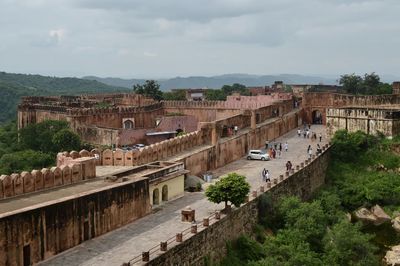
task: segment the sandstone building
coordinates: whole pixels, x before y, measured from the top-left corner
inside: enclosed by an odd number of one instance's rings
[[[346,95],[326,92],[322,93],[303,93],[301,99],[293,99],[292,94],[280,92],[269,95],[246,96],[234,95],[228,97],[227,101],[173,101],[157,102],[132,94],[112,94],[59,97],[25,97],[18,109],[18,124],[19,128],[48,119],[65,120],[85,140],[96,144],[121,146],[139,142],[149,144],[144,148],[128,151],[117,149],[94,149],[90,151],[71,151],[59,153],[57,157],[57,167],[0,177],[0,265],[10,265],[38,262],[84,241],[115,229],[149,213],[152,207],[183,195],[184,174],[199,175],[225,165],[242,157],[251,149],[263,146],[266,140],[272,140],[306,123],[324,123],[332,132],[340,128],[368,130],[372,133],[379,131],[397,135],[400,95],[364,96]],[[177,132],[179,128],[188,133],[182,136],[164,136],[163,132]],[[236,134],[232,129],[235,125],[240,129]],[[158,137],[150,133],[162,133]]]

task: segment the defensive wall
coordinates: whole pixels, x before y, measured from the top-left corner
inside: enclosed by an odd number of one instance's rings
[[[304,119],[306,123],[313,123],[313,113],[318,110],[322,115],[322,123],[326,124],[326,108],[351,107],[372,107],[376,106],[385,107],[395,106],[400,107],[400,94],[395,95],[391,94],[387,95],[366,95],[366,96],[346,94],[342,94],[326,92],[309,92],[303,94],[302,102],[304,110]]]
[[[18,212],[14,214],[0,213],[0,265],[30,265],[46,259],[54,255],[77,245],[87,240],[118,228],[138,218],[142,217],[150,212],[149,191],[149,184],[147,179],[117,183],[112,187],[86,193],[72,195],[68,197],[47,202],[38,206],[33,206],[30,210]]]
[[[95,159],[84,156],[80,158],[70,160],[67,164],[61,165],[58,167],[44,168],[40,170],[24,171],[20,173],[14,173],[10,175],[0,175],[0,200],[2,199],[9,198],[25,194],[64,186],[88,180],[96,177]],[[82,153],[80,154],[84,155],[86,154]]]
[[[327,108],[327,133],[332,137],[336,131],[340,129],[345,129],[350,132],[354,132],[360,130],[368,134],[376,135],[381,133],[388,137],[391,137],[400,134],[400,106],[396,110],[381,108],[377,109],[372,107],[367,108],[355,107],[349,108]]]
[[[196,219],[201,222],[192,225],[168,239],[161,240],[160,244],[150,249],[143,252],[129,261],[124,265],[205,265],[205,260],[216,262],[222,259],[226,254],[226,243],[236,239],[241,234],[248,234],[252,235],[253,227],[257,224],[259,215],[268,216],[265,209],[259,207],[265,200],[264,196],[273,203],[283,196],[292,195],[297,196],[303,200],[309,200],[314,192],[320,188],[325,182],[326,170],[328,166],[330,154],[329,149],[329,145],[323,146],[323,151],[321,155],[316,155],[287,172],[256,190],[251,192],[249,196],[249,201],[238,208],[234,209],[226,215],[217,212],[201,219]]]
[[[0,265],[30,265],[46,259],[54,255],[88,240],[118,228],[150,213],[152,204],[157,205],[184,195],[184,176],[187,172],[181,163],[159,162],[152,163],[120,170],[100,177],[66,184],[52,185],[39,190],[35,183],[29,186],[37,189],[25,194],[21,193],[0,200]],[[78,159],[65,158],[60,168]],[[43,181],[45,187],[47,178],[43,175]],[[62,180],[63,176],[60,172],[57,176]],[[27,187],[23,184],[19,184],[18,188]]]
[[[199,123],[200,130],[147,146],[139,150],[125,151],[118,149],[114,151],[108,149],[103,151],[96,149],[92,150],[90,156],[98,156],[97,164],[109,166],[113,165],[118,166],[132,166],[144,164],[154,161],[167,159],[169,160],[183,162],[186,169],[190,171],[192,175],[199,175],[207,171],[217,168],[242,157],[252,148],[256,149],[264,145],[265,141],[274,139],[286,133],[302,124],[302,111],[298,109],[291,110],[288,106],[289,112],[275,117],[271,106],[255,110],[245,112],[241,114],[211,122],[205,122]],[[66,157],[79,158],[79,152],[65,152],[58,155],[57,161],[61,161]],[[228,135],[227,128],[233,125],[239,126],[239,132],[235,135]],[[262,117],[266,119],[257,123],[257,117]],[[281,105],[282,113],[287,110]],[[263,114],[264,109],[268,111]]]

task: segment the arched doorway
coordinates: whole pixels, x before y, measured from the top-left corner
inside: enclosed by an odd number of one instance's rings
[[[312,113],[312,123],[315,124],[322,124],[322,113],[318,110],[314,110]]]
[[[125,129],[132,129],[134,128],[134,124],[132,120],[125,120],[123,123],[124,130]]]
[[[153,205],[159,205],[159,189],[157,188],[153,190]]]
[[[166,185],[165,184],[162,188],[162,201],[168,201],[168,186]]]

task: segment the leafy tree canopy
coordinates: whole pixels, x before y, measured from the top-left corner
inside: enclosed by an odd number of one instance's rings
[[[227,206],[228,201],[237,207],[244,203],[247,196],[250,190],[250,185],[246,180],[245,176],[238,175],[237,173],[231,173],[224,177],[223,177],[213,185],[210,185],[207,189],[205,193],[207,197],[210,201],[218,204],[225,201],[225,206]]]
[[[136,94],[140,94],[154,99],[154,100],[158,100],[158,101],[163,99],[163,93],[160,89],[160,85],[154,80],[146,80],[145,84],[141,85],[140,84],[136,84],[133,86],[133,90]]]
[[[220,89],[208,89],[205,94],[206,99],[209,100],[219,100],[223,101],[227,99],[225,98],[233,93],[238,93],[241,95],[250,95],[250,93],[247,89],[246,86],[238,83],[234,83],[233,85],[225,85]]]
[[[339,81],[340,84],[343,85],[343,88],[347,93],[356,94],[374,95],[377,94],[392,94],[392,89],[391,85],[386,83],[382,83],[379,76],[373,72],[369,74],[367,73],[362,77],[353,73],[354,74],[350,74],[342,75]]]
[[[54,134],[54,135],[52,139],[52,143],[55,145],[54,149],[58,151],[65,151],[78,150],[80,149],[82,145],[80,137],[75,133],[68,129],[63,129]]]
[[[30,171],[34,169],[40,169],[48,166],[54,163],[54,156],[39,151],[27,150],[22,150],[24,151],[19,151],[3,155],[0,159],[0,174],[10,174],[14,172]]]
[[[175,90],[177,91],[165,92],[163,94],[163,100],[177,100],[181,101],[182,100],[186,100],[186,94],[185,90]]]

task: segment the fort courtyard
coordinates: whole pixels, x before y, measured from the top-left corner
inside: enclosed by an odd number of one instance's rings
[[[119,265],[130,260],[136,256],[141,255],[141,252],[158,245],[160,242],[170,238],[180,231],[189,228],[191,224],[186,222],[181,222],[181,210],[188,206],[195,210],[197,223],[201,222],[203,218],[208,216],[217,210],[223,209],[223,204],[216,205],[208,201],[202,192],[185,192],[184,196],[172,202],[167,203],[161,207],[156,209],[150,214],[128,225],[99,237],[88,241],[78,246],[60,254],[46,261],[42,262],[43,265]],[[268,161],[248,160],[244,157],[215,170],[211,172],[218,177],[228,173],[233,172],[246,176],[247,180],[251,185],[253,190],[258,190],[261,185],[267,185],[261,179],[261,171],[265,168],[269,170],[273,179],[286,172],[285,164],[289,160],[292,162],[294,167],[305,161],[308,157],[307,150],[308,145],[311,145],[316,152],[316,144],[324,145],[330,141],[326,136],[326,127],[322,125],[311,125],[311,131],[318,133],[322,133],[323,136],[321,144],[318,140],[313,141],[312,140],[297,136],[297,129],[291,131],[281,137],[274,139],[278,143],[283,143],[287,142],[289,147],[288,152],[282,151],[281,158],[272,159]],[[206,182],[203,187],[208,185]]]

